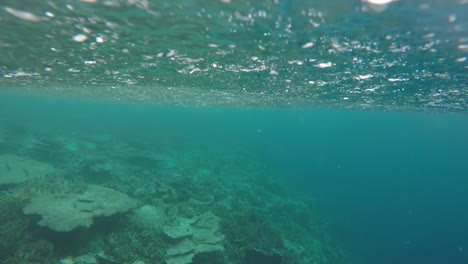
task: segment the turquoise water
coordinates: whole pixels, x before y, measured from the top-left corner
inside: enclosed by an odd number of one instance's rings
[[[316,216],[301,216],[299,200],[312,198],[317,207],[312,213],[327,223],[327,228],[316,232],[324,232],[333,237],[333,246],[346,250],[346,263],[466,263],[466,224],[468,216],[464,209],[468,204],[466,193],[468,182],[466,169],[468,121],[464,114],[407,113],[399,112],[364,112],[294,109],[202,108],[105,103],[54,98],[32,97],[2,94],[1,107],[3,125],[21,128],[25,134],[33,133],[44,140],[56,137],[76,137],[97,143],[97,150],[80,153],[98,161],[106,151],[116,151],[107,145],[118,141],[133,145],[135,149],[124,155],[135,155],[135,151],[145,153],[152,148],[162,152],[170,151],[179,155],[187,155],[183,164],[190,173],[187,177],[192,178],[201,169],[212,171],[213,177],[227,188],[231,180],[259,186],[244,187],[253,192],[257,188],[286,189],[280,192],[272,191],[271,195],[283,196],[283,191],[293,191],[287,197],[293,200],[290,211],[271,212],[267,205],[273,201],[266,201],[266,211],[253,207],[274,223],[281,225],[295,218],[302,224],[316,224],[319,229],[325,228],[313,220]],[[18,142],[10,142],[2,152],[20,153],[39,158],[34,151],[17,146]],[[59,163],[60,157],[42,157],[64,170],[72,165]],[[92,135],[112,135],[114,140],[107,142],[92,141]],[[240,168],[224,165],[219,169],[220,158],[224,162],[240,162]],[[289,238],[301,242],[303,231]],[[122,159],[107,152],[106,159]],[[268,177],[257,175],[257,165]],[[114,186],[110,183],[107,177],[99,183]],[[193,154],[205,161],[192,161]],[[32,239],[44,239],[43,235],[35,234]],[[327,263],[339,263],[337,259],[331,258]],[[64,256],[59,245],[57,256]],[[290,236],[290,230],[279,230]],[[243,177],[255,178],[253,183]],[[75,247],[67,251],[79,252]],[[318,235],[313,232],[307,236]],[[77,168],[68,168],[72,172]]]
[[[396,1],[381,6],[367,1],[307,1],[187,0],[174,2],[134,0],[18,1],[0,0],[0,193],[0,263],[75,264],[107,263],[134,264],[150,263],[183,264],[278,264],[468,263],[468,196],[468,176],[467,63],[467,1]]]

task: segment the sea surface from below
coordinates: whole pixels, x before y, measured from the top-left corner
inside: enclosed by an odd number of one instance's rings
[[[0,40],[0,87],[49,94],[92,99],[191,106],[286,107],[345,109],[379,111],[412,111],[465,112],[467,108],[467,84],[468,18],[468,5],[465,0],[413,0],[397,1],[349,0],[271,0],[261,1],[239,0],[217,0],[149,1],[144,0],[28,1],[3,0],[0,6],[1,35]]]

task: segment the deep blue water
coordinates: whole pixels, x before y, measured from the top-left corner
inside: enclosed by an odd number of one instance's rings
[[[300,109],[283,109],[199,108],[164,106],[136,105],[74,100],[59,98],[16,96],[3,93],[0,98],[1,123],[20,123],[37,131],[59,131],[63,134],[77,132],[106,133],[166,144],[171,147],[182,145],[203,148],[218,148],[238,144],[263,157],[268,168],[279,173],[286,186],[297,192],[302,192],[316,199],[340,243],[349,249],[352,254],[350,263],[394,263],[409,264],[419,263],[432,264],[441,263],[460,264],[468,262],[468,195],[468,173],[466,163],[468,155],[468,118],[463,114],[408,113],[402,112],[364,112]]]
[[[287,179],[294,187],[317,197],[331,216],[330,220],[340,233],[342,239],[355,249],[354,263],[466,263],[468,259],[466,251],[468,226],[467,197],[468,183],[466,161],[468,150],[467,134],[468,126],[466,115],[443,115],[419,113],[384,113],[297,111],[296,113],[282,113],[283,117],[272,134],[272,142],[286,142],[286,146],[271,144],[273,155]]]

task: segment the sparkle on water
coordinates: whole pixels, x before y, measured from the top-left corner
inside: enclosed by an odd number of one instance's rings
[[[467,95],[468,9],[466,0],[395,1],[391,0],[323,0],[319,1],[299,0],[294,1],[278,0],[254,1],[204,0],[164,1],[130,0],[32,1],[3,0],[0,11],[1,36],[0,41],[0,87],[76,97],[102,98],[122,101],[190,105],[325,107],[361,109],[379,109],[453,111],[466,111]]]

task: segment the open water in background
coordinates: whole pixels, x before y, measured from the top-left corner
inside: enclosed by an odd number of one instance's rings
[[[268,168],[280,173],[286,186],[316,198],[343,246],[351,250],[352,264],[441,264],[468,264],[468,168],[467,67],[467,1],[397,1],[381,11],[371,10],[359,1],[171,1],[18,1],[1,0],[0,6],[0,88],[14,90],[0,93],[0,122],[17,123],[39,130],[106,132],[132,138],[155,140],[161,144],[212,147],[239,144],[264,157]]]

